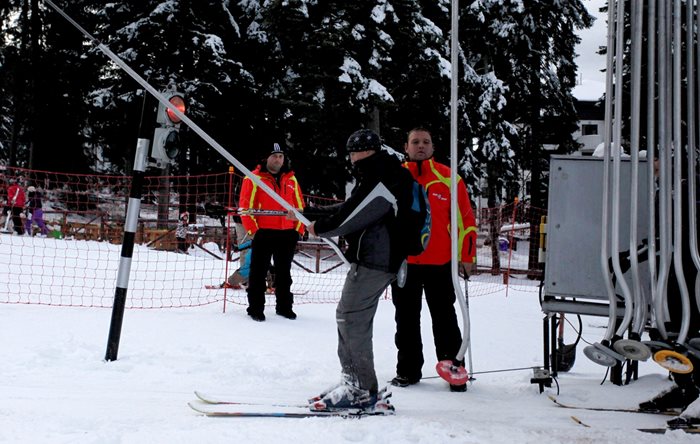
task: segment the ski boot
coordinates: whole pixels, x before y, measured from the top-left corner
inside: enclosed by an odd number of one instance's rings
[[[371,415],[385,415],[394,414],[395,409],[387,399],[390,395],[386,390],[382,392],[382,398],[379,397],[379,393],[373,395],[367,390],[360,389],[346,384],[342,384],[326,394],[324,397],[310,405],[310,410],[317,412],[330,412],[345,411],[350,415],[354,416]]]
[[[308,399],[307,403],[311,405],[323,399],[327,395],[331,392],[346,384],[345,382],[341,382],[330,387],[322,391],[320,394]],[[386,387],[381,388],[377,394],[377,400],[386,400],[392,396],[392,394],[388,386],[384,386]]]
[[[696,428],[700,427],[700,418],[694,417],[688,417],[681,416],[667,421],[667,427],[670,429],[683,429]]]
[[[398,387],[405,387],[419,383],[422,377],[412,378],[407,377],[400,375],[398,375],[390,381],[391,385]]]
[[[639,409],[646,412],[657,412],[676,411],[685,409],[693,400],[697,398],[697,392],[691,390],[687,390],[680,386],[678,384],[669,390],[663,392],[654,398],[648,401],[639,404]]]

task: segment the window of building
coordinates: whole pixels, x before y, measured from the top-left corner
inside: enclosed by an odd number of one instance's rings
[[[597,135],[598,135],[598,125],[596,124],[582,124],[581,126],[581,130],[582,136]]]

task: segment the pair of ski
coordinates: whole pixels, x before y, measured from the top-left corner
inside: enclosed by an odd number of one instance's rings
[[[204,286],[205,289],[210,290],[222,290],[226,288],[226,289],[233,290],[246,290],[244,289],[246,288],[242,287],[235,288],[231,286],[213,285],[208,284]]]
[[[369,411],[358,409],[350,409],[326,411],[311,411],[309,403],[268,403],[230,400],[196,391],[194,391],[198,400],[187,403],[191,409],[208,417],[267,417],[290,418],[332,417],[347,418],[359,418],[367,416],[381,416],[389,413],[383,411]],[[390,393],[385,396],[385,399],[389,397]]]
[[[639,408],[616,408],[594,407],[572,405],[563,403],[550,394],[548,398],[556,405],[562,408],[578,410],[583,410],[603,412],[613,412],[632,413],[651,414],[677,417],[680,412],[673,410],[651,411],[637,409]],[[700,428],[693,426],[683,427],[674,428],[670,427],[658,428],[648,428],[636,429],[639,431],[647,433],[659,434],[663,434],[668,431],[681,430],[686,433],[693,434],[700,434]],[[573,416],[572,418],[575,422],[588,427],[588,426]]]
[[[222,290],[226,288],[230,290],[244,290],[244,288],[223,287],[220,285],[210,285],[208,284],[203,287],[208,290]],[[294,296],[295,295],[300,296],[308,294],[309,290],[306,290],[302,291],[293,291]],[[274,290],[272,291],[266,291],[266,295],[270,295],[274,294]]]

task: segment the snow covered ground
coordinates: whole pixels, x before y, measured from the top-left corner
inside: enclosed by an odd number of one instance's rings
[[[128,310],[125,315],[118,361],[104,362],[111,309],[72,308],[3,304],[0,308],[0,392],[0,443],[238,443],[242,442],[367,443],[605,443],[609,442],[666,443],[699,442],[697,437],[678,431],[659,436],[637,432],[637,428],[664,427],[667,416],[567,410],[556,406],[530,382],[531,370],[478,374],[466,393],[450,393],[446,383],[436,377],[428,311],[423,324],[426,359],[423,381],[415,387],[392,389],[396,416],[356,419],[206,418],[188,408],[196,390],[243,399],[299,402],[339,380],[333,304],[307,304],[294,307],[300,317],[294,322],[274,315],[274,309],[267,308],[268,321],[260,324],[248,319],[242,306],[230,305],[224,314],[219,304],[190,309]],[[542,316],[535,293],[510,292],[471,299],[474,371],[478,372],[542,365]],[[640,379],[625,388],[603,383],[606,370],[584,357],[580,343],[574,369],[558,378],[561,401],[596,406],[632,407],[669,385],[663,370],[651,361],[640,364]],[[376,370],[381,382],[393,378],[395,361],[393,307],[390,300],[381,301],[375,323]],[[585,318],[584,339],[590,342],[601,340],[603,319]],[[572,414],[589,427],[575,423]],[[556,386],[546,391],[556,394]]]

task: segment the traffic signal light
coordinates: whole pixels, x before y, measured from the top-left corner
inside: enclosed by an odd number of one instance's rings
[[[161,103],[159,103],[156,120],[159,126],[155,130],[153,139],[151,156],[156,160],[157,166],[162,168],[175,159],[180,149],[179,128],[182,120],[171,110]],[[184,114],[186,109],[184,95],[173,88],[163,93],[170,103],[177,108],[180,112]]]

